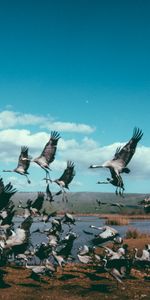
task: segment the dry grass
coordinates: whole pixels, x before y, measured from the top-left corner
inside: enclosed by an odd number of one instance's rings
[[[112,215],[108,217],[105,222],[106,225],[119,225],[117,226],[123,225],[127,225],[129,224],[129,220],[128,217],[120,216],[116,215],[118,216],[112,216]]]
[[[137,215],[139,214],[135,215],[121,214],[103,214],[99,215],[96,216],[100,216],[98,217],[106,219],[116,217],[120,218],[122,217],[130,219],[146,220],[150,219],[150,214],[143,214]]]
[[[150,235],[147,233],[143,233],[138,230],[135,228],[130,227],[127,231],[125,237],[127,239],[141,239],[150,237]]]
[[[79,264],[71,264],[70,266],[68,265],[63,269],[59,268],[55,278],[43,277],[44,281],[38,282],[30,278],[31,271],[23,268],[13,268],[9,267],[5,269],[8,272],[5,276],[5,280],[11,287],[0,289],[1,294],[0,299],[5,300],[16,300],[20,299],[25,300],[43,300],[89,300],[94,299],[101,300],[99,299],[116,300],[128,300],[135,299],[142,300],[144,297],[144,300],[150,300],[150,295],[149,282],[146,282],[139,272],[131,274],[135,277],[123,280],[123,283],[119,287],[114,279],[110,274],[106,273],[95,272],[95,270],[88,266],[84,266]]]

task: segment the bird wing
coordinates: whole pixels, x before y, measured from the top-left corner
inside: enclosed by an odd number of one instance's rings
[[[2,178],[0,180],[0,210],[1,210],[7,206],[9,204],[10,200],[10,198],[18,191],[14,188],[13,188],[12,184],[10,182],[5,186],[4,186]]]
[[[54,201],[53,198],[53,196],[49,186],[49,184],[47,184],[46,189],[47,200],[51,201],[50,202]]]
[[[46,194],[52,201],[53,197],[53,196],[49,186],[49,184],[47,184],[46,189]]]
[[[60,137],[59,133],[56,131],[52,131],[51,134],[49,141],[48,141],[43,150],[41,154],[41,156],[44,156],[48,164],[49,164],[54,161],[55,157],[56,150],[57,148],[57,144]]]
[[[1,194],[4,190],[4,185],[3,180],[4,179],[0,178],[0,196]]]
[[[12,220],[14,216],[16,211],[14,210],[10,212],[9,212],[7,216],[3,219],[1,225],[6,225],[7,224],[11,225],[12,224]]]
[[[36,208],[38,211],[42,208],[44,200],[44,193],[43,192],[39,192],[38,195],[38,196],[35,200],[32,205],[32,208]]]
[[[117,148],[113,160],[119,160],[123,161],[125,167],[128,163],[129,163],[135,152],[137,144],[140,140],[142,138],[143,134],[142,130],[139,130],[141,129],[135,127],[133,131],[133,133],[132,137],[127,144],[123,147],[122,148],[120,147]]]
[[[112,168],[108,169],[110,170],[111,175],[113,179],[118,181],[118,177],[114,169]],[[121,176],[120,175],[120,177],[121,177]]]
[[[75,166],[73,162],[69,161],[67,163],[67,167],[64,171],[62,175],[62,176],[57,180],[62,181],[64,182],[66,187],[68,187],[68,184],[71,182],[75,175],[75,171],[74,168]]]
[[[21,224],[20,228],[26,230],[24,231],[28,231],[30,228],[33,222],[33,218],[30,216],[28,216]]]
[[[27,171],[30,165],[30,162],[31,158],[28,154],[28,147],[24,146],[21,147],[21,152],[18,160],[18,164],[17,168],[22,167],[26,173],[26,171]]]
[[[120,174],[119,173],[119,178],[118,176],[114,169],[112,168],[110,168],[110,172],[113,180],[114,180],[115,183],[114,184],[115,186],[119,186],[123,188],[124,190],[124,185],[123,180]]]

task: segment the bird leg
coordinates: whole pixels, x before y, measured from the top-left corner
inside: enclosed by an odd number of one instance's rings
[[[109,184],[111,182],[107,181],[98,181],[97,184]]]
[[[119,190],[119,195],[124,198],[124,197],[123,193],[125,189],[122,187],[120,187]]]
[[[117,175],[118,182],[116,190],[116,195],[118,195],[118,194],[123,197],[124,186],[123,183],[122,177],[119,175]],[[118,190],[119,188],[119,192]]]
[[[118,187],[117,187],[115,192],[116,194],[117,196],[118,194]]]
[[[31,182],[26,174],[25,175],[27,179],[27,181],[30,185]]]
[[[68,202],[67,194],[63,187],[61,185],[62,193],[63,193],[62,198],[63,202],[66,201],[64,202]]]
[[[50,177],[49,171],[45,169],[46,174],[46,178],[45,178],[47,185],[49,180],[51,183],[52,181]]]

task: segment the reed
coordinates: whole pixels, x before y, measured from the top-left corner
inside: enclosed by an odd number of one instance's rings
[[[128,217],[120,216],[116,215],[118,216],[112,216],[112,214],[109,218],[109,215],[105,222],[106,225],[116,225],[120,226],[123,225],[127,225],[129,224],[129,220]]]
[[[130,219],[142,220],[146,220],[150,219],[150,213],[149,215],[147,214],[142,214],[138,215],[140,214],[135,215],[134,213],[134,215],[124,214],[101,214],[101,215],[100,217],[104,219],[108,219],[108,218],[116,216],[117,217],[124,217]]]
[[[126,239],[140,239],[149,237],[149,234],[147,233],[139,232],[141,231],[135,228],[132,228],[132,227],[128,229],[125,236]]]

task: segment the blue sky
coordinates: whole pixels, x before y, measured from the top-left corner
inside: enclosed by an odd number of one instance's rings
[[[93,163],[101,163],[106,159],[112,158],[117,146],[128,141],[132,135],[134,125],[143,129],[144,135],[130,164],[131,170],[130,175],[123,175],[126,192],[140,192],[149,193],[150,161],[149,119],[150,109],[149,99],[150,95],[150,21],[149,17],[150,5],[149,0],[116,1],[107,0],[105,1],[71,0],[57,1],[12,1],[8,0],[0,4],[0,34],[1,38],[0,57],[0,158],[1,171],[5,168],[15,168],[20,150],[21,145],[27,145],[33,157],[40,154],[49,136],[51,130],[58,130],[61,135],[55,162],[51,165],[52,171],[51,177],[55,178],[60,176],[66,164],[67,159],[73,160],[76,166],[76,175],[70,187],[70,191],[114,191],[114,187],[107,185],[102,186],[96,184],[97,180],[104,180],[109,174],[109,170],[88,170],[88,166]],[[25,178],[14,173],[0,173],[6,182],[11,180],[18,190],[45,190],[42,180],[44,171],[31,164],[30,169],[31,186],[27,185]]]

